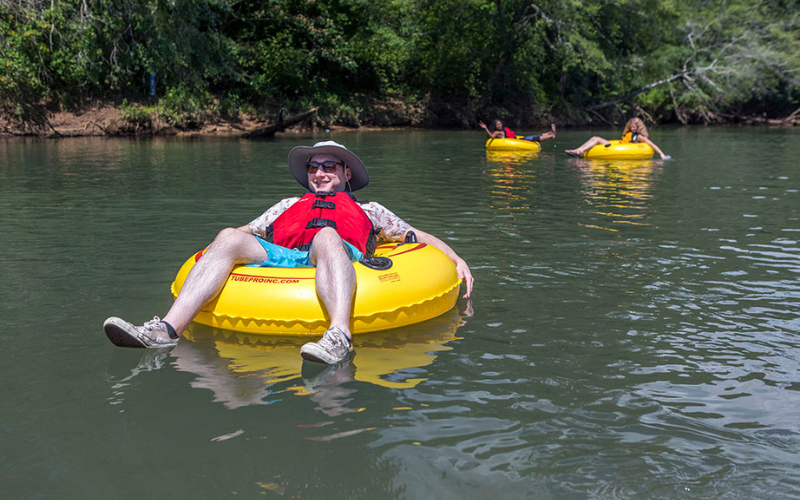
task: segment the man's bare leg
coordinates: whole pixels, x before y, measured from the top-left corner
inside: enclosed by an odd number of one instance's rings
[[[316,268],[315,282],[316,290],[326,309],[330,318],[330,327],[338,328],[351,338],[350,323],[356,280],[355,270],[346,250],[342,238],[332,229],[326,228],[317,233],[312,243],[310,258],[311,262]]]
[[[157,317],[141,326],[136,326],[120,318],[114,317],[108,318],[104,324],[104,330],[109,339],[117,346],[126,347],[156,347],[174,345],[178,337],[203,307],[217,296],[224,285],[233,266],[239,264],[260,263],[267,259],[267,253],[252,234],[242,229],[228,228],[220,232],[189,273],[180,293],[162,321]]]
[[[316,266],[316,291],[323,303],[330,319],[329,328],[320,341],[306,344],[301,348],[301,356],[308,360],[332,364],[343,360],[353,351],[350,328],[350,324],[356,281],[355,271],[345,248],[344,240],[332,229],[324,227],[313,239],[310,256],[311,263]]]
[[[178,296],[163,320],[173,326],[177,333],[181,333],[205,305],[214,299],[220,292],[234,266],[241,264],[261,263],[267,259],[267,253],[252,234],[235,228],[228,228],[221,231],[189,273]]]

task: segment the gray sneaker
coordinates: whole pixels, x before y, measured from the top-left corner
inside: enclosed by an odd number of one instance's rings
[[[354,349],[351,341],[341,329],[333,327],[326,331],[322,338],[318,341],[304,344],[301,348],[301,358],[311,361],[328,364],[334,364],[344,360]]]
[[[177,345],[179,335],[171,335],[166,324],[157,317],[141,326],[136,326],[117,317],[110,317],[104,323],[103,327],[106,334],[110,341],[119,347],[142,348],[148,348],[167,347]]]

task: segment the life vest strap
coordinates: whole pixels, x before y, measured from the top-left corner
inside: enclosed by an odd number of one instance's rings
[[[306,229],[322,228],[329,227],[337,230],[337,225],[334,220],[317,218],[314,218],[308,222],[306,226]]]
[[[316,199],[312,207],[314,209],[335,209],[335,204],[336,203],[327,201]]]

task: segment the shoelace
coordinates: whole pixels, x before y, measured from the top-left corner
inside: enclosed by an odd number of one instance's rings
[[[161,330],[162,326],[161,324],[161,320],[157,315],[151,320],[144,323],[143,328],[147,330],[148,332],[152,332],[157,330]]]
[[[155,318],[143,324],[144,334],[157,344],[167,344],[176,342],[169,336],[169,332],[166,326],[158,316],[153,317]]]
[[[339,347],[349,350],[348,345],[349,344],[346,337],[344,333],[337,329],[334,330],[332,329],[329,334],[324,335],[322,339],[319,342],[320,345],[329,351]]]

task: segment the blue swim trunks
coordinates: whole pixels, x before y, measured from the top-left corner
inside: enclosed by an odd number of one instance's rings
[[[279,267],[290,268],[313,267],[309,259],[309,251],[303,251],[280,246],[267,241],[262,238],[255,236],[257,240],[267,252],[268,259],[260,264],[251,264],[250,267]],[[363,259],[363,254],[358,249],[348,242],[344,241],[349,257],[352,262],[356,262]]]

